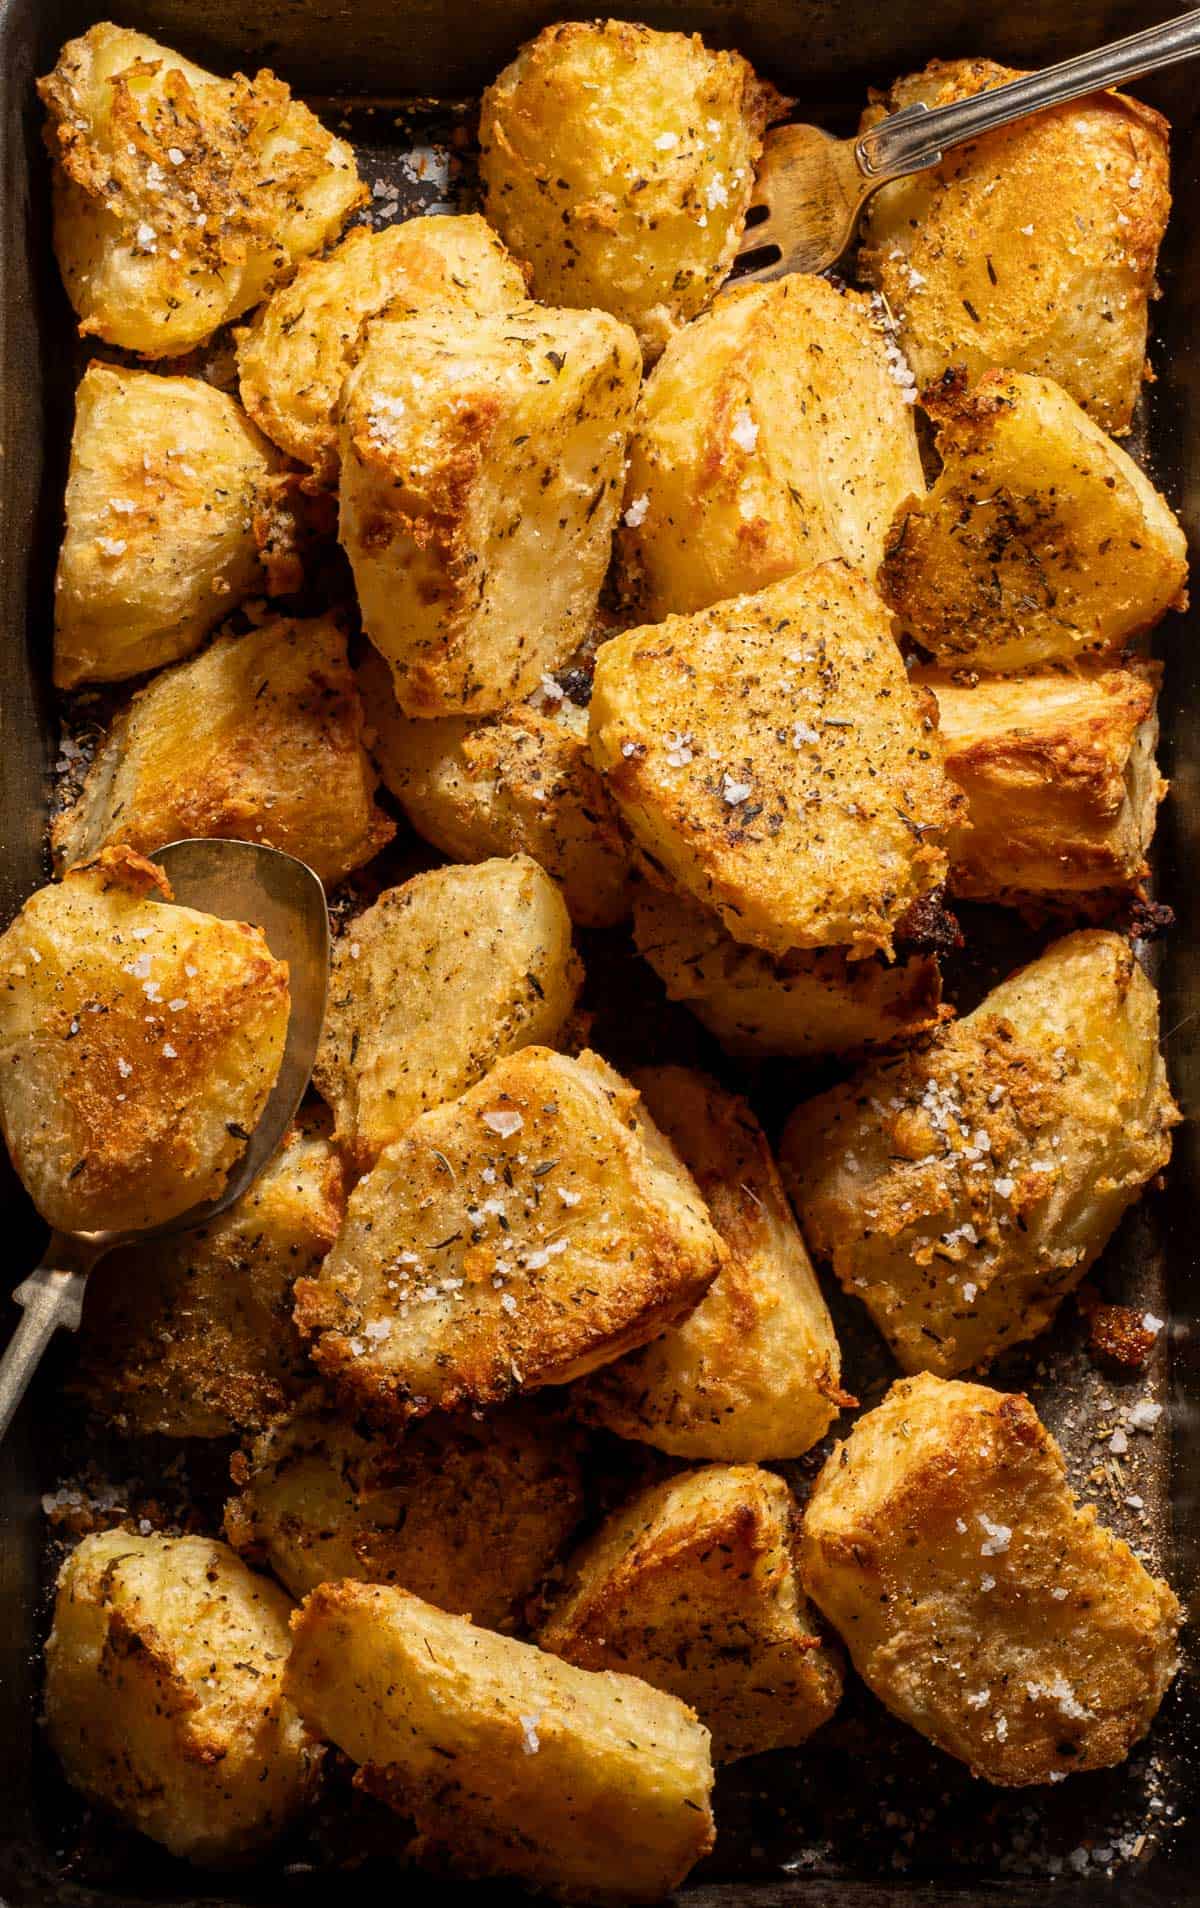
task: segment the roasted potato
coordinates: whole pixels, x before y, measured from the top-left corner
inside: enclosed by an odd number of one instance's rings
[[[177,660],[195,650],[208,632],[246,596],[266,584],[255,527],[256,512],[267,509],[277,455],[245,417],[235,400],[198,379],[159,375],[93,362],[79,384],[66,494],[66,523],[55,582],[55,682],[61,687],[119,679]]]
[[[324,1132],[311,1124],[292,1128],[275,1158],[252,1187],[221,1216],[193,1231],[120,1250],[106,1258],[88,1279],[81,1336],[81,1383],[90,1403],[117,1429],[128,1434],[213,1438],[262,1427],[313,1381],[306,1349],[291,1319],[295,1278],[316,1271],[337,1236],[346,1203],[341,1166]]]
[[[506,310],[526,300],[526,279],[485,220],[476,215],[416,217],[376,232],[357,227],[324,258],[305,261],[291,281],[276,291],[238,335],[237,361],[242,399],[249,413],[268,437],[328,484],[336,482],[338,470],[338,414],[343,383],[361,353],[367,322],[378,316],[461,309],[476,313]]]
[[[522,1046],[555,1041],[572,1013],[582,976],[563,899],[549,877],[526,855],[463,867],[441,867],[387,891],[349,926],[335,945],[325,1027],[313,1078],[335,1112],[337,1140],[357,1171],[364,1171],[421,1113],[455,1097],[482,1077],[496,1060]]]
[[[49,1736],[70,1782],[90,1800],[104,1804],[174,1854],[211,1867],[235,1863],[275,1839],[308,1801],[321,1754],[281,1687],[289,1645],[289,1600],[275,1584],[252,1573],[225,1545],[197,1537],[140,1536],[120,1528],[88,1535],[68,1557],[59,1575],[53,1628],[46,1646],[45,1713]]]
[[[116,718],[92,764],[78,800],[52,826],[56,860],[68,867],[118,840],[146,854],[174,839],[215,836],[254,839],[300,858],[331,886],[374,855],[394,835],[394,825],[374,803],[375,776],[364,748],[362,705],[347,658],[345,633],[333,617],[270,620],[244,635],[220,638],[203,654],[155,677]]]
[[[609,1518],[571,1563],[567,1589],[538,1634],[542,1647],[588,1670],[610,1669],[632,1674],[690,1704],[711,1732],[713,1757],[719,1762],[803,1743],[836,1709],[843,1688],[838,1660],[822,1643],[800,1581],[796,1549],[799,1533],[797,1508],[783,1479],[752,1464],[705,1466],[643,1490]]]
[[[881,292],[898,321],[900,343],[921,386],[960,365],[972,380],[990,369],[1029,372],[1054,378],[1109,433],[1127,429],[1144,373],[1148,301],[1154,291],[1155,264],[1170,205],[1167,124],[1153,109],[1117,93],[1102,92],[1017,122],[948,152],[940,165],[882,187],[869,202],[859,269]],[[1002,84],[1018,74],[988,59],[933,62],[877,95],[863,119],[863,131],[893,112],[921,103],[934,107]]]
[[[781,1055],[804,1060],[887,1045],[937,1025],[941,1016],[941,977],[936,957],[913,954],[888,964],[882,957],[850,962],[841,948],[795,951],[776,958],[732,940],[716,918],[686,896],[643,885],[635,896],[633,920],[635,944],[665,985],[669,998],[684,1002],[732,1055]]]
[[[1148,873],[1145,857],[1154,832],[1157,808],[1167,789],[1156,764],[1158,664],[1135,663],[1125,668],[1041,669],[1006,678],[959,677],[933,668],[913,675],[936,696],[948,775],[961,787],[968,803],[969,826],[950,837],[951,887],[956,895],[998,901],[1068,901],[1077,909],[1093,900],[1102,907],[1115,891],[1136,887]]]
[[[564,1384],[644,1343],[694,1309],[729,1257],[694,1183],[665,1139],[640,1111],[637,1092],[594,1053],[572,1059],[537,1046],[504,1057],[458,1100],[422,1115],[353,1192],[341,1236],[318,1278],[297,1282],[297,1322],[314,1341],[313,1360],[346,1401],[393,1422],[437,1409],[485,1405],[522,1390]]]
[[[298,1599],[322,1583],[346,1579],[395,1584],[492,1629],[512,1628],[576,1528],[584,1508],[578,1445],[558,1419],[526,1408],[494,1411],[484,1421],[429,1419],[398,1439],[377,1434],[316,1407],[266,1431],[245,1458],[234,1458],[234,1476],[243,1488],[225,1509],[226,1533],[236,1548],[264,1561]]]
[[[350,146],[332,136],[270,71],[224,81],[144,35],[102,21],[63,47],[54,70],[37,87],[49,114],[45,138],[54,163],[54,240],[59,266],[82,332],[154,359],[179,354],[209,338],[219,325],[249,309],[300,259],[323,248],[364,195]]]
[[[346,382],[341,421],[340,537],[352,564],[366,633],[391,666],[399,706],[411,716],[494,713],[525,696],[578,646],[594,614],[620,502],[625,440],[638,388],[640,357],[633,333],[603,312],[552,311],[527,303],[508,313],[474,315],[465,310],[371,323],[361,357]]]
[[[882,603],[863,579],[840,562],[828,562],[752,595],[619,635],[598,650],[590,717],[591,752],[654,874],[715,911],[732,937],[780,956],[797,947],[846,946],[852,959],[892,951],[894,928],[914,900],[936,888],[946,875],[946,830],[962,815],[963,799],[943,775],[938,739],[924,699],[911,688]]]
[[[1044,663],[1070,662],[1083,651],[1115,651],[1186,600],[1187,548],[1184,533],[1169,507],[1128,455],[1052,379],[993,371],[968,395],[963,380],[952,373],[924,399],[939,426],[940,475],[927,498],[914,498],[897,512],[879,575],[880,592],[897,614],[902,631],[948,667],[1009,671]]]
[[[1005,1347],[1037,1335],[1100,1253],[1125,1210],[1170,1159],[1169,1131],[1178,1119],[1158,1049],[1158,996],[1125,942],[1115,934],[1090,929],[1067,936],[994,989],[974,1012],[946,1026],[932,1041],[894,1060],[882,1060],[795,1111],[783,1137],[781,1164],[809,1246],[867,1306],[903,1369],[951,1374],[986,1363]]]
[[[358,672],[372,749],[382,778],[420,834],[450,858],[471,863],[495,855],[529,854],[559,884],[572,919],[581,926],[611,926],[630,911],[630,851],[614,807],[587,751],[587,713],[546,678],[553,691],[490,718],[409,718],[398,709],[387,664],[373,651]]]
[[[829,1458],[815,1485],[804,1519],[800,1565],[810,1594],[844,1638],[858,1673],[890,1710],[988,1781],[1009,1787],[1040,1783],[1119,1763],[1147,1731],[1175,1671],[1179,1605],[1167,1584],[1150,1576],[1125,1543],[1097,1524],[1095,1507],[1076,1505],[1059,1448],[1025,1397],[926,1375],[899,1381]]]
[[[261,929],[175,906],[162,871],[126,847],[116,845],[35,894],[0,939],[0,1125],[14,1165],[43,1218],[62,1231],[139,1229],[171,1219],[220,1192],[268,1098],[282,1059],[289,1015],[288,967],[271,956]]]
[[[866,295],[836,289],[819,276],[795,273],[773,283],[732,289],[673,340],[644,388],[631,437],[623,523],[618,535],[625,591],[646,622],[702,609],[722,599],[754,592],[826,559],[840,557],[873,578],[895,511],[925,490],[912,410],[896,380]]]
[[[796,1458],[822,1438],[844,1399],[839,1387],[840,1355],[833,1327],[764,1134],[748,1105],[693,1070],[670,1065],[634,1074],[648,1111],[695,1179],[715,1227],[729,1249],[728,1261],[698,1306],[682,1323],[574,1387],[573,1404],[587,1417],[625,1438],[642,1440],[679,1457],[736,1460]]]
[[[709,1735],[685,1705],[633,1677],[583,1671],[524,1642],[494,1635],[398,1589],[344,1582],[315,1589],[296,1616],[285,1687],[308,1722],[360,1765],[355,1783],[417,1823],[418,1853],[468,1877],[515,1876],[562,1900],[612,1905],[655,1901],[670,1892],[713,1844]]]
[[[703,309],[731,267],[739,246],[765,127],[790,105],[738,53],[709,51],[699,38],[621,20],[552,24],[527,44],[483,95],[480,168],[487,214],[513,252],[532,266],[534,296],[550,304],[606,309],[634,328],[649,361],[678,327]]]

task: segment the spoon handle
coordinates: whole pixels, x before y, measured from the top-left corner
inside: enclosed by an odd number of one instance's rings
[[[44,1263],[17,1287],[12,1297],[24,1309],[22,1318],[0,1361],[0,1440],[4,1437],[46,1348],[58,1328],[77,1330],[81,1321],[85,1276],[81,1271],[60,1271]]]
[[[856,152],[863,174],[873,182],[905,176],[937,163],[944,151],[1036,111],[1055,106],[1200,54],[1200,7],[1111,44],[986,91],[932,109],[910,108],[887,118],[858,138]]]

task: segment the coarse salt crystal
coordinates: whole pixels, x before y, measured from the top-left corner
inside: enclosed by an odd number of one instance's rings
[[[124,553],[127,547],[125,539],[98,536],[95,541],[102,553],[109,556],[116,557]]]
[[[177,1057],[176,1049],[169,1043],[164,1043],[162,1049],[163,1057],[167,1059],[173,1059]]]
[[[623,521],[628,527],[635,528],[639,527],[645,519],[649,506],[649,498],[648,493],[643,493],[632,500],[625,512]]]
[[[132,1066],[124,1057],[118,1056],[117,1063],[118,1072],[122,1078],[127,1078],[131,1076],[133,1070]]]
[[[580,1202],[582,1196],[579,1191],[568,1188],[559,1187],[558,1195],[563,1204],[569,1207],[577,1206]]]
[[[748,782],[740,782],[727,773],[723,776],[722,793],[724,801],[731,806],[738,806],[747,800],[752,791],[752,784]]]
[[[731,427],[731,436],[735,444],[747,453],[752,453],[755,449],[758,441],[759,427],[752,417],[748,407],[743,407],[737,414]]]
[[[717,172],[705,190],[705,198],[709,211],[714,210],[719,206],[726,206],[728,202],[728,192],[724,182],[722,173]]]
[[[542,1711],[538,1713],[517,1717],[523,1733],[522,1746],[524,1754],[531,1755],[538,1753],[540,1746],[538,1727],[542,1720]]]
[[[167,148],[167,157],[170,163],[174,166],[178,166],[184,163],[185,154],[180,148],[174,146]]]
[[[515,1110],[498,1109],[483,1113],[483,1123],[491,1130],[503,1138],[511,1137],[521,1130],[524,1124],[523,1116]]]
[[[516,1299],[509,1293],[503,1293],[501,1297],[501,1305],[507,1314],[512,1315],[516,1313],[518,1308]]]
[[[792,746],[797,748],[805,744],[817,744],[820,740],[820,732],[801,721],[796,721],[793,725],[791,737]]]
[[[675,147],[679,142],[679,135],[669,132],[664,132],[656,137],[653,144],[656,150],[665,152]]]
[[[981,1547],[981,1554],[987,1556],[996,1555],[1007,1550],[1013,1533],[1011,1527],[991,1520],[986,1513],[978,1513],[977,1521],[987,1534],[986,1540]]]
[[[1162,1414],[1163,1405],[1142,1399],[1131,1408],[1128,1417],[1128,1422],[1134,1429],[1149,1432],[1156,1426]]]
[[[1004,1199],[1010,1198],[1015,1188],[1015,1182],[1011,1177],[1003,1176],[996,1178],[993,1182],[994,1189],[998,1196]]]
[[[1150,1312],[1143,1314],[1142,1322],[1143,1328],[1151,1334],[1156,1335],[1163,1329],[1164,1320]]]
[[[1120,1456],[1125,1454],[1128,1450],[1128,1439],[1124,1430],[1119,1428],[1114,1430],[1109,1442],[1109,1448],[1114,1455]]]
[[[385,1319],[370,1321],[364,1328],[364,1336],[368,1339],[375,1341],[384,1341],[390,1336],[392,1329],[392,1321]]]
[[[964,1282],[961,1287],[962,1297],[967,1304],[973,1303],[976,1298],[978,1289],[976,1284],[969,1282]]]

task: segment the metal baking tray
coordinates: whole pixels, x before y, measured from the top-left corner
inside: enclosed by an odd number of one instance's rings
[[[747,1760],[719,1777],[717,1850],[683,1892],[696,1908],[906,1908],[906,1904],[1169,1908],[1200,1904],[1200,1838],[1194,1817],[1199,1700],[1186,1671],[1129,1764],[1048,1790],[993,1791],[891,1719],[851,1678],[842,1712],[801,1752]],[[68,1796],[38,1735],[38,1662],[55,1551],[46,1547],[41,1498],[89,1457],[149,1495],[163,1489],[170,1449],[97,1450],[62,1390],[72,1353],[64,1346],[41,1375],[0,1458],[0,1908],[237,1908],[324,1908],[332,1884],[372,1893],[402,1886],[417,1904],[517,1903],[526,1898],[509,1885],[453,1885],[398,1871],[384,1851],[397,1840],[393,1819],[354,1797],[336,1769],[324,1814],[270,1865],[239,1877],[205,1875],[90,1821]],[[50,253],[47,177],[32,79],[51,67],[59,44],[107,12],[86,0],[0,0],[0,925],[46,877],[45,834],[58,757],[60,714],[50,690],[51,586],[79,347]],[[232,0],[114,0],[109,13],[224,71],[269,64],[355,139],[373,196],[371,223],[470,202],[470,114],[469,101],[530,33],[575,9],[535,0],[260,0],[249,12]],[[1094,1278],[1107,1297],[1152,1307],[1170,1320],[1147,1374],[1119,1383],[1091,1365],[1071,1303],[1053,1333],[1003,1360],[993,1382],[1029,1391],[1063,1443],[1077,1489],[1194,1603],[1200,1536],[1200,1367],[1196,1331],[1200,1180],[1197,1128],[1180,1128],[1168,1184],[1130,1214]],[[985,53],[1017,65],[1040,65],[1163,18],[1175,9],[1134,0],[992,0],[686,0],[622,9],[624,14],[738,47],[818,121],[849,126],[868,86],[938,56]],[[1200,68],[1185,68],[1136,89],[1172,119],[1175,200],[1150,355],[1156,375],[1138,448],[1186,524],[1200,577],[1200,249],[1192,230],[1200,169]],[[1176,912],[1176,928],[1154,951],[1171,1078],[1186,1115],[1196,1114],[1200,1082],[1200,618],[1172,616],[1154,639],[1165,664],[1162,759],[1173,788],[1158,827],[1157,892]],[[585,936],[595,1043],[619,1064],[667,1054],[715,1067],[750,1092],[770,1129],[813,1082],[782,1063],[737,1075],[682,1009],[670,1009],[640,963],[636,990],[624,935]],[[951,996],[968,1005],[993,975],[1029,955],[1029,934],[995,911],[977,911],[947,982]],[[9,1287],[32,1265],[43,1231],[3,1160],[0,1167]],[[890,1375],[876,1342],[851,1306],[830,1294],[847,1347],[847,1383],[870,1401]],[[1150,1395],[1168,1406],[1157,1431],[1114,1465],[1105,1436],[1133,1400]],[[194,1461],[200,1501],[220,1502],[223,1449]],[[417,864],[410,841],[385,870],[391,880]],[[816,1462],[784,1467],[802,1489]]]

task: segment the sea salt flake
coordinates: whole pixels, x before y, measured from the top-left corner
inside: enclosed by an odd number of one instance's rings
[[[1148,1312],[1143,1315],[1142,1321],[1143,1329],[1156,1336],[1162,1329],[1165,1321],[1152,1313]]]
[[[664,132],[656,137],[653,143],[656,150],[665,152],[674,148],[679,142],[678,133]]]
[[[177,1057],[177,1050],[169,1043],[164,1043],[162,1049],[163,1057],[167,1059],[173,1059]]]
[[[392,1329],[392,1321],[387,1319],[370,1321],[364,1328],[364,1337],[377,1342],[385,1340],[390,1336]]]
[[[754,451],[758,442],[759,427],[752,417],[748,407],[744,406],[737,414],[731,427],[731,436],[734,443],[748,454]]]
[[[523,1752],[528,1755],[537,1754],[540,1748],[538,1728],[542,1721],[543,1711],[528,1715],[524,1715],[517,1717],[523,1733],[522,1744]]]
[[[624,514],[623,522],[630,528],[637,528],[644,522],[649,506],[649,498],[648,493],[643,493],[633,499]]]
[[[124,1057],[118,1056],[117,1063],[118,1072],[122,1078],[126,1078],[130,1077],[133,1071],[132,1066]]]
[[[482,1116],[484,1125],[504,1139],[512,1137],[523,1128],[524,1123],[523,1116],[516,1110],[498,1109],[486,1112]]]
[[[734,777],[727,773],[723,776],[722,791],[724,801],[731,806],[738,806],[746,801],[752,792],[752,783],[737,781]]]
[[[1011,1527],[994,1521],[985,1513],[977,1513],[977,1521],[986,1533],[986,1540],[981,1547],[981,1555],[990,1556],[1005,1552],[1009,1547],[1013,1533]]]

